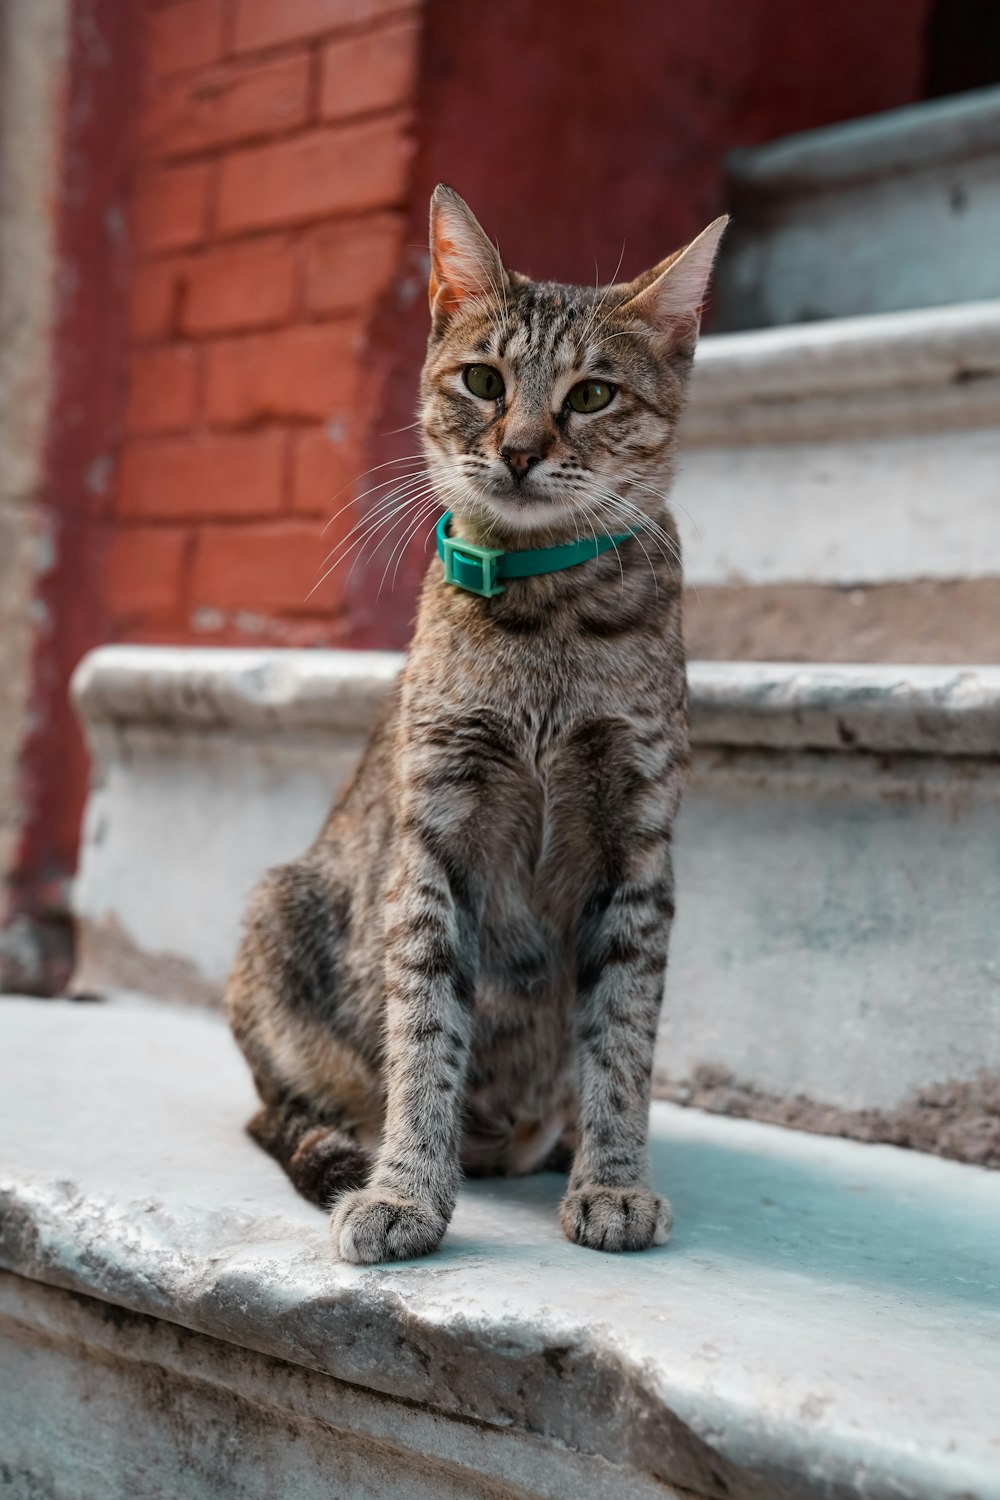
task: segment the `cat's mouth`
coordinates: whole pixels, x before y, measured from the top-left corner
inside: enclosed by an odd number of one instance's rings
[[[523,514],[536,508],[551,515],[552,510],[560,507],[564,499],[552,485],[552,476],[548,465],[542,463],[520,475],[515,474],[504,465],[490,472],[483,487],[484,498],[502,507],[510,514]]]
[[[505,466],[480,462],[472,473],[446,468],[443,474],[442,496],[450,498],[452,507],[461,513],[466,508],[457,491],[463,491],[470,517],[488,512],[495,523],[507,533],[541,531],[563,523],[572,516],[578,504],[578,495],[559,491],[550,466],[542,463],[518,479]]]
[[[537,487],[532,487],[528,479],[516,487],[506,487],[500,490],[491,487],[480,491],[477,498],[487,506],[505,526],[525,531],[542,530],[562,521],[569,516],[573,508],[569,500]]]
[[[487,490],[490,498],[517,507],[552,504],[554,497],[545,485],[533,480],[530,474],[518,481],[503,478],[489,483]]]

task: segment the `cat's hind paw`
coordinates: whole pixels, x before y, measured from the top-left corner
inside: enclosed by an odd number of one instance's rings
[[[589,1248],[611,1252],[638,1251],[667,1243],[672,1225],[672,1213],[668,1201],[644,1187],[621,1188],[598,1186],[586,1186],[567,1192],[560,1207],[560,1222],[567,1239]]]
[[[331,1232],[334,1252],[339,1259],[358,1264],[369,1264],[424,1256],[437,1248],[447,1227],[446,1220],[431,1205],[371,1188],[351,1192],[338,1202],[331,1217]]]

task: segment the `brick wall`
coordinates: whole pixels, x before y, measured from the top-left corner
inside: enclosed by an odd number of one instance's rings
[[[343,638],[338,572],[315,590],[324,554],[337,542],[338,527],[321,532],[365,462],[365,352],[368,327],[402,251],[421,22],[419,4],[391,0],[155,0],[149,4],[131,229],[135,257],[130,304],[130,382],[107,583],[112,632],[116,639],[302,643]]]

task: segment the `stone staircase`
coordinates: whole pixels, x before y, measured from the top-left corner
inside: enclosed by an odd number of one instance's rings
[[[248,888],[262,868],[311,839],[400,664],[391,654],[200,651],[120,647],[95,652],[76,679],[96,765],[77,894],[82,946],[77,1002],[4,1001],[0,1013],[0,1473],[15,1496],[310,1497],[666,1497],[670,1500],[1000,1500],[1000,1175],[976,1163],[1000,1163],[1000,1013],[995,916],[1000,817],[1000,669],[814,667],[704,663],[691,666],[694,767],[676,842],[680,900],[652,1109],[653,1180],[673,1198],[677,1227],[670,1246],[628,1259],[592,1255],[568,1244],[557,1230],[558,1176],[466,1183],[441,1253],[425,1262],[361,1269],[332,1261],[323,1221],[241,1130],[254,1105],[249,1075],[214,1007]]]
[[[769,146],[736,162],[738,229],[721,276],[722,327],[700,350],[677,497],[690,580],[711,610],[744,611],[749,656],[772,634],[798,656],[855,654],[847,612],[906,595],[911,613],[880,626],[899,662],[938,658],[945,666],[694,661],[690,669],[694,768],[676,839],[679,907],[656,1064],[652,1118],[654,1180],[673,1200],[677,1227],[670,1246],[626,1259],[583,1253],[558,1235],[559,1178],[466,1183],[441,1253],[426,1262],[362,1269],[331,1261],[323,1222],[241,1130],[253,1104],[248,1075],[216,1011],[247,892],[261,871],[309,844],[400,666],[393,654],[104,648],[81,664],[74,689],[95,763],[76,896],[80,943],[74,1002],[0,1004],[0,1486],[15,1499],[470,1497],[619,1500],[1000,1500],[1000,1173],[1000,1037],[1000,667],[963,664],[1000,656],[1000,262],[967,250],[997,241],[999,90]]]
[[[693,773],[675,838],[679,902],[654,1087],[660,1096],[872,1139],[898,1141],[1000,1166],[1000,963],[995,920],[1000,829],[1000,668],[914,668],[697,663],[690,665]],[[401,664],[389,654],[107,647],[88,657],[76,676],[76,699],[88,731],[95,770],[75,898],[79,927],[78,991],[106,994],[132,988],[173,998],[218,1001],[236,948],[241,914],[251,887],[267,867],[298,854],[312,841]]]
[[[739,655],[817,660],[1000,661],[1000,253],[1000,89],[988,89],[774,142],[730,158],[733,218],[717,271],[715,333],[699,349],[676,498],[689,583],[688,630],[694,655]]]

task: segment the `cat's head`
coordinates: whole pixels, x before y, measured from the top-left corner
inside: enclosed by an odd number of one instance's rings
[[[713,260],[727,220],[720,217],[692,242],[631,282],[600,288],[535,282],[507,268],[464,200],[442,184],[431,199],[431,332],[422,381],[422,425],[430,472],[440,496],[474,531],[509,540],[525,533],[580,534],[628,529],[640,512],[653,516],[661,509],[676,447],[677,428]]]

